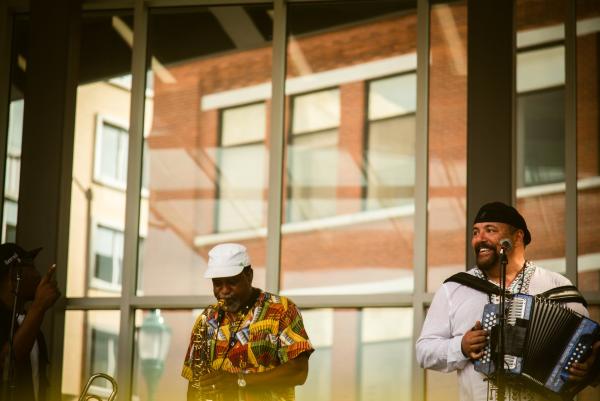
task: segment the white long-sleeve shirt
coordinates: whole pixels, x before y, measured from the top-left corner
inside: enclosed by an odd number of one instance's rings
[[[416,343],[416,357],[421,367],[444,372],[457,371],[459,383],[461,401],[486,401],[488,394],[488,384],[484,375],[474,370],[474,364],[462,353],[461,344],[463,335],[473,327],[476,321],[481,321],[484,307],[489,302],[487,294],[463,285],[453,282],[449,282],[442,285],[435,295],[426,317],[421,334]],[[531,295],[538,294],[559,286],[571,285],[570,281],[561,275],[538,267],[528,262],[528,268],[535,268],[529,280],[527,293]],[[567,307],[588,317],[588,313],[584,306],[578,303],[568,303]],[[517,284],[518,276],[512,284]],[[507,391],[507,399],[511,399]],[[473,274],[474,270],[468,272]]]

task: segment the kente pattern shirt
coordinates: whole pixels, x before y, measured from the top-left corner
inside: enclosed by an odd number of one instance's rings
[[[304,353],[310,354],[314,351],[304,327],[301,315],[295,304],[285,297],[261,291],[254,304],[248,311],[232,316],[228,313],[224,314],[220,324],[218,324],[219,315],[215,305],[206,308],[195,322],[183,367],[182,376],[188,380],[192,380],[193,350],[193,335],[201,321],[203,314],[207,319],[207,339],[210,349],[211,365],[213,369],[234,373],[242,372],[246,374],[265,372],[285,363]],[[276,400],[293,401],[295,397],[294,388],[274,385],[267,389],[260,390],[247,388],[245,397],[246,401],[263,400]],[[235,341],[230,340],[235,336]]]

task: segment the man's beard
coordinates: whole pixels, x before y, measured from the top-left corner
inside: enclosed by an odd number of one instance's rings
[[[497,264],[499,260],[499,255],[495,247],[488,243],[480,243],[475,247],[476,259],[476,266],[483,270],[488,270]],[[481,247],[485,247],[491,251],[491,254],[484,256],[480,257],[479,252]]]
[[[241,302],[238,298],[230,297],[232,298],[228,298],[224,299],[225,303],[224,304],[224,309],[227,311],[235,313],[236,312],[241,308]]]

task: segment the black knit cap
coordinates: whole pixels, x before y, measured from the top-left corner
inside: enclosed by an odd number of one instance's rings
[[[482,206],[478,212],[474,220],[474,224],[484,222],[496,222],[508,224],[518,229],[524,230],[524,244],[527,245],[531,242],[531,235],[527,227],[525,220],[521,214],[513,207],[500,202],[491,202]]]
[[[30,251],[27,251],[18,245],[13,243],[5,243],[0,245],[0,269],[7,268],[14,266],[29,266],[33,265],[33,261],[34,259],[42,248],[38,248]]]

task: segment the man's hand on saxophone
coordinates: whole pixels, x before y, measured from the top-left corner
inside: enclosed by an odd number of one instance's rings
[[[223,371],[215,371],[202,376],[201,376],[199,380],[200,387],[205,391],[216,391],[218,392],[237,391],[238,387],[238,376],[235,374]]]

